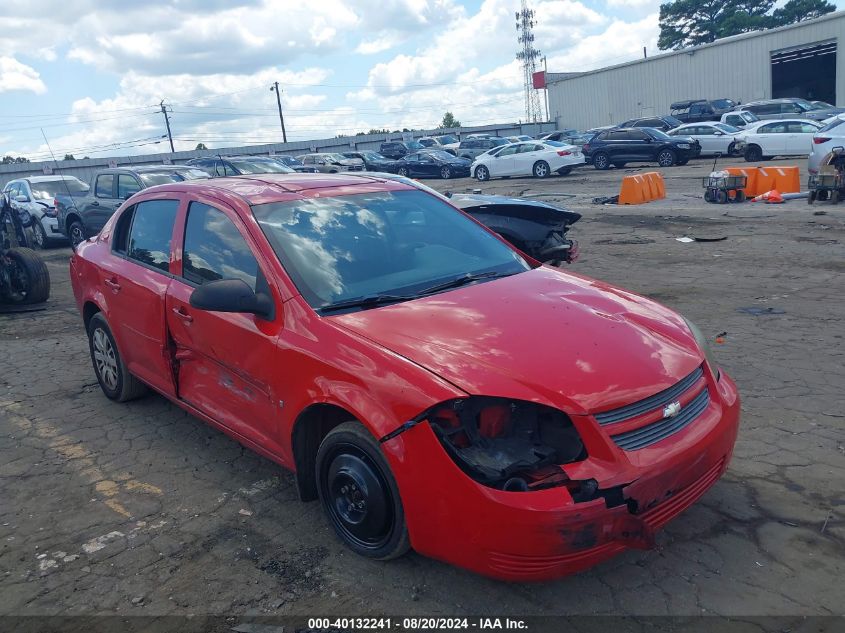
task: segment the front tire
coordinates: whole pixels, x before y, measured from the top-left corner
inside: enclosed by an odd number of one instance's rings
[[[670,167],[676,164],[676,156],[673,150],[665,149],[660,151],[657,157],[657,162],[660,167]]]
[[[482,182],[490,180],[490,174],[488,168],[482,165],[477,167],[475,172],[475,176],[477,180]]]
[[[102,313],[96,313],[88,323],[89,348],[96,376],[103,392],[108,398],[120,402],[125,402],[139,397],[147,393],[147,387],[130,373],[122,359],[108,324]]]
[[[445,166],[441,168],[440,173],[442,179],[450,179],[452,174],[450,168],[447,166]]]
[[[532,170],[534,177],[542,179],[548,177],[550,173],[550,168],[547,162],[543,161],[537,161],[534,165]]]
[[[34,218],[32,229],[33,227],[33,247],[38,250],[45,249],[48,243],[48,239],[47,234],[40,220]]]
[[[328,433],[319,446],[316,461],[316,474],[320,500],[329,522],[342,542],[356,553],[365,557],[378,560],[389,560],[404,555],[411,547],[398,487],[378,443],[362,424],[354,420],[341,424]]]
[[[600,170],[605,170],[609,169],[610,165],[610,161],[609,157],[606,153],[602,152],[597,152],[593,157],[593,164],[595,169]]]
[[[746,162],[760,162],[763,158],[762,150],[760,146],[752,144],[747,147],[744,153],[744,158]]]
[[[397,174],[404,177],[408,177],[408,169],[405,167],[401,167],[397,169]]]

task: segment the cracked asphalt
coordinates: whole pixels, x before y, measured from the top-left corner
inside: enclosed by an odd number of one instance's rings
[[[582,257],[570,270],[606,280],[659,300],[694,320],[709,337],[728,332],[714,350],[722,367],[736,379],[743,399],[743,417],[735,454],[727,474],[700,501],[661,532],[655,551],[630,551],[585,573],[545,584],[508,584],[490,580],[414,554],[389,563],[371,562],[350,553],[335,539],[316,503],[299,503],[291,475],[155,395],[123,405],[106,400],[97,386],[67,275],[68,248],[46,250],[53,296],[44,311],[0,316],[0,615],[201,615],[550,614],[780,616],[843,615],[845,550],[845,207],[793,201],[783,205],[709,205],[703,201],[700,178],[711,170],[709,160],[664,170],[668,199],[636,207],[596,206],[592,197],[617,194],[620,172],[588,169],[546,180],[430,181],[439,190],[537,194],[585,214],[570,234],[580,241]],[[673,237],[727,237],[718,242],[680,243]],[[737,310],[748,307],[776,310],[758,317]]]

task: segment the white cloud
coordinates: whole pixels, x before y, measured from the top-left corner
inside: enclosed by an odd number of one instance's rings
[[[45,93],[47,89],[39,74],[35,69],[20,62],[14,58],[5,56],[0,58],[0,93],[12,91],[30,91],[39,94]]]
[[[658,10],[662,0],[607,0],[607,7],[621,8],[619,7],[627,8],[642,9],[646,8],[652,11]]]

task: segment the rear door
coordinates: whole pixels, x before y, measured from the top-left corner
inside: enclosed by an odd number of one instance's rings
[[[751,141],[759,144],[765,156],[783,155],[786,150],[787,126],[786,122],[778,121],[760,126],[757,130],[756,139]]]
[[[808,155],[812,152],[813,137],[818,130],[818,128],[807,122],[795,121],[788,121],[787,126],[786,152],[790,155]]]
[[[618,141],[622,148],[619,153],[620,158],[631,160],[651,160],[653,157],[655,143],[648,142],[652,139],[647,133],[641,130],[632,129],[617,132],[622,138]]]
[[[122,202],[117,195],[117,175],[113,173],[106,173],[96,176],[93,190],[80,211],[85,230],[89,236],[98,233]]]
[[[112,240],[112,257],[104,257],[100,267],[101,291],[106,298],[109,322],[117,340],[120,351],[130,372],[150,385],[168,395],[175,395],[172,370],[169,359],[165,326],[165,297],[170,282],[171,242],[180,199],[173,194],[161,194],[159,198],[142,201],[122,211],[113,231]]]
[[[281,308],[259,264],[258,251],[236,213],[228,206],[214,199],[192,200],[180,218],[177,240],[181,240],[181,268],[167,291],[167,324],[176,347],[175,357],[178,380],[178,397],[242,436],[267,446],[267,441],[277,443],[278,398],[271,385],[278,370],[274,353],[281,320]],[[257,292],[267,292],[277,304],[276,320],[268,321],[251,314],[210,312],[193,308],[190,304],[190,297],[196,287],[217,279],[242,279]]]

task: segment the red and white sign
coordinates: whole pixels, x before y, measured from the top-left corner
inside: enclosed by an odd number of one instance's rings
[[[542,89],[546,88],[546,80],[545,71],[538,71],[533,73],[532,78],[533,88],[538,89]]]

